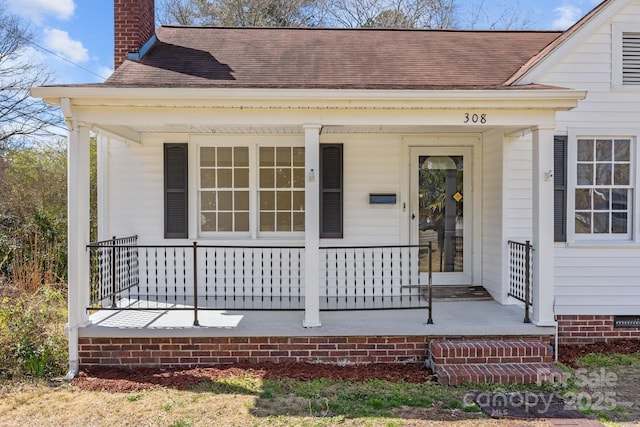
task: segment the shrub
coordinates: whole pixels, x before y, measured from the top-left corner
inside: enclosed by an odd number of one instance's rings
[[[16,292],[12,295],[0,296],[0,376],[4,378],[14,378],[26,375],[36,377],[55,377],[64,373],[67,363],[67,342],[64,332],[64,323],[66,319],[66,305],[63,290],[46,284],[34,292]]]
[[[0,237],[0,274],[8,280],[32,288],[48,282],[52,276],[61,281],[65,281],[66,273],[66,241],[67,229],[66,206],[66,152],[62,143],[52,143],[47,145],[31,145],[0,152]]]

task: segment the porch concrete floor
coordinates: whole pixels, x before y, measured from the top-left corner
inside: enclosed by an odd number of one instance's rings
[[[523,323],[524,308],[514,305],[501,305],[494,301],[447,301],[434,304],[433,319],[435,324],[427,325],[427,309],[350,311],[323,311],[319,314],[323,326],[316,328],[306,328],[302,327],[304,311],[248,311],[202,310],[198,313],[200,326],[193,326],[193,311],[146,310],[124,311],[101,310],[90,316],[90,324],[80,329],[80,337],[162,337],[166,336],[203,337],[228,336],[236,337],[277,336],[429,336],[532,335],[555,334],[554,327],[541,327]]]

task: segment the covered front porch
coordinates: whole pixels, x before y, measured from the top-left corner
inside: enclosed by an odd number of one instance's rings
[[[69,125],[69,325],[71,366],[81,364],[84,339],[146,339],[158,334],[173,340],[189,334],[193,339],[240,336],[359,338],[376,336],[415,337],[424,344],[428,336],[509,336],[547,335],[553,325],[553,151],[555,111],[573,108],[582,94],[560,89],[493,91],[314,91],[313,96],[285,90],[275,99],[270,91],[172,90],[149,99],[130,99],[131,93],[118,89],[71,88],[72,97],[59,99]],[[465,179],[445,193],[457,202],[445,228],[452,243],[441,245],[439,234],[425,221],[420,200],[421,170],[442,168],[427,166],[435,157],[450,158],[456,166],[447,168]],[[321,182],[322,148],[340,146],[342,160],[336,173],[344,178],[334,190],[340,190],[340,233],[322,234]],[[167,232],[168,197],[174,190],[167,186],[167,149],[180,145],[181,182],[183,228],[178,235]],[[486,302],[429,302],[429,285],[482,285],[495,300]],[[92,130],[98,137],[97,191],[99,243],[89,243],[90,170],[89,144]],[[267,194],[291,194],[292,205],[263,204]],[[511,255],[511,239],[523,246],[531,240],[530,258]],[[283,181],[262,181],[263,170],[280,177],[278,168],[288,168]],[[287,164],[278,165],[269,160],[273,153],[285,152]],[[217,160],[230,153],[240,161],[223,164]],[[439,277],[429,280],[429,268],[440,265]],[[530,317],[516,300],[531,302]],[[281,215],[287,219],[282,230],[273,219]],[[425,261],[425,256],[436,253],[439,261]],[[233,228],[221,220],[233,217]],[[512,273],[520,278],[512,286]],[[222,193],[234,195],[223,201]]]

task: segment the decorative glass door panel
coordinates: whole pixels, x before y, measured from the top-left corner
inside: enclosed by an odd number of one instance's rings
[[[412,243],[421,245],[419,267],[420,273],[428,273],[430,267],[434,277],[434,284],[470,284],[470,257],[468,251],[470,234],[467,229],[472,222],[467,217],[471,211],[467,205],[472,202],[470,185],[466,184],[470,159],[470,149],[453,147],[451,148],[413,148],[411,157],[412,165],[412,195],[413,202],[411,212]],[[428,251],[423,249],[430,244],[432,249],[431,264],[429,267]]]

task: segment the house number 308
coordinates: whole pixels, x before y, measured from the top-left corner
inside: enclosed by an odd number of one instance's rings
[[[476,123],[485,124],[487,123],[487,115],[485,114],[475,114],[465,113],[464,118],[464,123],[471,123],[478,124]]]

